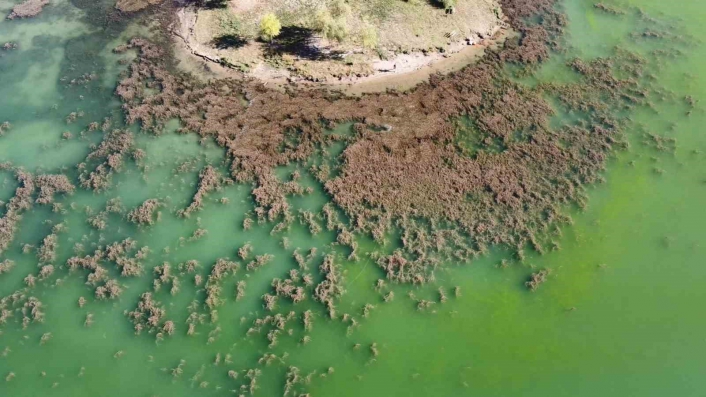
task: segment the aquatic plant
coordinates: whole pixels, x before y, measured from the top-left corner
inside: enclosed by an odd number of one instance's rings
[[[37,256],[40,263],[51,263],[55,261],[56,257],[56,251],[58,248],[58,235],[55,233],[51,233],[43,239],[42,243],[41,243],[37,252]]]
[[[335,301],[346,291],[343,287],[343,280],[337,265],[335,264],[333,255],[330,254],[324,257],[324,261],[320,266],[320,271],[324,278],[315,288],[314,293],[314,298],[325,305],[331,319],[336,317]]]
[[[167,322],[166,320],[162,327],[162,331],[166,333],[168,335],[173,335],[175,331],[175,326],[173,321],[169,320]]]
[[[141,275],[143,270],[142,262],[147,256],[149,252],[149,248],[145,246],[137,249],[137,242],[130,238],[128,238],[120,242],[116,242],[107,246],[104,253],[106,258],[110,261],[114,262],[121,271],[121,276],[126,277],[133,277]]]
[[[3,253],[13,239],[19,221],[23,212],[31,208],[32,204],[31,197],[35,189],[34,179],[33,175],[22,170],[16,170],[16,177],[20,185],[16,190],[15,194],[5,206],[5,214],[0,220],[0,254]]]
[[[117,280],[113,279],[108,279],[103,285],[99,285],[95,290],[95,295],[97,299],[116,299],[123,293],[123,289],[120,285]]]
[[[79,178],[82,187],[100,192],[105,190],[109,187],[112,180],[112,176],[114,172],[120,171],[127,156],[134,153],[134,138],[131,132],[119,130],[114,130],[105,134],[102,142],[89,153],[84,162],[78,164],[79,173]]]
[[[311,310],[307,310],[302,313],[302,320],[305,331],[311,331],[313,327],[313,318],[314,314]]]
[[[536,291],[540,285],[547,281],[547,278],[550,273],[550,269],[543,269],[536,272],[532,273],[529,280],[525,284],[532,292]]]
[[[601,2],[594,4],[594,8],[595,8],[604,12],[615,15],[623,15],[627,12],[613,5],[609,5]]]
[[[444,287],[439,287],[438,290],[439,297],[439,301],[440,303],[444,303],[446,302],[448,298],[444,289],[442,288]]]
[[[45,333],[41,336],[40,341],[40,345],[42,345],[49,341],[52,337],[52,334],[50,333]]]
[[[205,289],[206,291],[206,297],[205,304],[209,309],[213,309],[222,304],[222,300],[220,296],[222,291],[221,282],[226,276],[235,274],[240,267],[239,263],[230,261],[224,258],[219,258],[213,266],[212,265],[211,271],[206,281]]]
[[[91,313],[87,313],[84,322],[84,326],[87,327],[91,327],[93,324],[93,314]]]
[[[428,309],[432,307],[435,303],[435,302],[423,299],[422,299],[417,302],[417,309],[421,311],[427,310]]]
[[[374,358],[378,357],[379,353],[379,350],[377,344],[375,342],[370,345],[369,349],[372,356]]]
[[[307,225],[312,236],[318,235],[322,230],[322,229],[318,222],[317,222],[315,214],[309,211],[300,210],[299,213],[301,221],[306,225]]]
[[[155,218],[158,218],[158,209],[164,205],[159,199],[149,199],[144,201],[141,205],[131,211],[127,215],[127,219],[131,222],[140,225],[144,225],[151,226],[156,222]]]
[[[54,266],[50,265],[45,265],[40,268],[40,270],[38,276],[39,280],[45,280],[51,276],[54,272]]]
[[[0,124],[0,136],[2,136],[13,127],[9,121],[4,121],[4,122]],[[16,48],[16,45],[13,46],[13,43],[5,43],[2,48],[6,50]]]
[[[201,228],[197,228],[187,240],[190,242],[196,241],[202,238],[208,234],[208,230]]]
[[[207,194],[220,188],[222,184],[222,177],[218,171],[212,166],[208,165],[199,173],[199,183],[197,191],[193,197],[191,204],[187,208],[178,211],[178,215],[185,217],[189,217],[193,212],[201,210],[203,206],[203,200]]]
[[[196,260],[188,260],[187,262],[181,263],[177,266],[178,270],[183,274],[188,274],[196,272],[197,270],[201,268],[201,264]]]
[[[15,266],[15,262],[11,260],[7,259],[6,259],[1,262],[0,263],[0,275],[10,272],[14,267]]]
[[[274,256],[269,254],[259,255],[255,256],[255,259],[246,264],[246,271],[255,271],[264,266],[268,263],[271,262]]]
[[[127,313],[128,318],[133,322],[135,329],[137,335],[144,329],[146,329],[151,333],[159,332],[164,326],[162,321],[166,314],[166,311],[161,303],[161,302],[155,300],[150,292],[144,292],[141,296],[136,309]]]
[[[391,302],[394,298],[394,293],[393,291],[389,291],[383,298],[384,302]]]
[[[22,321],[23,328],[26,328],[30,323],[35,322],[43,322],[45,315],[43,311],[43,304],[37,297],[29,296],[23,303],[21,311],[23,316]]]

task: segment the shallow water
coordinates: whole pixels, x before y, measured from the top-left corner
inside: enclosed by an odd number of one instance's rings
[[[325,230],[316,237],[296,222],[288,232],[271,236],[272,224],[256,225],[246,233],[242,226],[247,212],[254,210],[249,186],[231,185],[209,195],[203,210],[184,220],[174,214],[192,200],[200,169],[208,163],[226,173],[228,166],[224,151],[212,142],[200,142],[196,136],[168,132],[160,136],[137,135],[138,146],[148,153],[142,169],[129,162],[114,178],[112,188],[100,195],[80,188],[71,196],[60,199],[65,215],[39,205],[25,214],[14,242],[1,257],[16,261],[14,269],[0,276],[1,297],[23,286],[22,278],[38,269],[35,253],[22,254],[23,244],[38,245],[56,223],[64,223],[68,230],[59,234],[58,265],[72,255],[75,243],[81,242],[87,255],[98,246],[131,237],[150,249],[144,273],[167,261],[173,266],[191,259],[199,260],[204,280],[217,258],[236,257],[238,248],[250,241],[255,255],[270,253],[275,259],[258,271],[224,279],[218,322],[199,325],[196,336],[185,336],[187,308],[192,300],[204,301],[204,291],[193,287],[193,276],[183,277],[181,291],[172,297],[167,286],[155,294],[177,326],[176,334],[157,343],[153,334],[136,335],[124,312],[134,309],[142,292],[150,289],[151,277],[120,279],[126,288],[119,300],[94,301],[84,273],[58,269],[54,276],[31,290],[45,304],[46,320],[23,329],[17,316],[1,329],[0,340],[0,376],[16,375],[0,384],[0,394],[11,396],[62,396],[117,395],[156,396],[231,395],[245,374],[230,380],[228,370],[262,369],[257,395],[282,395],[287,367],[296,365],[304,375],[317,371],[306,389],[314,396],[385,395],[570,396],[699,396],[706,387],[706,340],[700,335],[706,324],[701,302],[704,298],[706,239],[701,227],[706,223],[706,135],[701,131],[706,115],[700,102],[689,116],[682,97],[706,98],[706,81],[700,76],[706,57],[706,30],[700,22],[706,3],[693,1],[677,6],[657,0],[633,0],[621,4],[634,6],[689,33],[697,42],[681,58],[665,63],[657,73],[658,81],[678,100],[657,104],[657,112],[641,108],[631,115],[630,149],[615,154],[605,173],[606,182],[590,189],[586,210],[567,209],[574,221],[558,241],[562,249],[500,267],[500,261],[509,255],[499,249],[469,265],[451,266],[437,275],[437,285],[425,287],[394,286],[395,300],[385,304],[373,285],[384,274],[363,254],[358,262],[345,261],[347,247],[326,248],[336,236]],[[81,133],[89,122],[120,114],[119,104],[111,95],[121,68],[115,61],[135,54],[115,55],[109,50],[135,33],[146,34],[146,29],[124,23],[102,30],[92,20],[103,5],[56,1],[32,21],[0,21],[0,42],[17,41],[19,50],[0,52],[0,122],[8,120],[14,127],[0,138],[0,159],[33,171],[77,173],[75,167],[101,138],[101,132]],[[265,314],[261,299],[275,277],[284,278],[295,265],[291,253],[297,248],[303,253],[319,247],[315,267],[327,248],[339,253],[347,288],[338,310],[353,314],[361,324],[349,332],[345,323],[328,320],[323,306],[310,300],[302,304],[316,313],[310,343],[300,344],[304,331],[299,318],[291,323],[292,336],[282,335],[276,347],[269,348],[265,334],[245,335],[253,320]],[[568,53],[557,57],[538,70],[536,81],[572,79],[563,61],[575,55],[586,59],[610,55],[616,45],[636,46],[627,36],[638,27],[633,17],[609,15],[594,9],[591,1],[567,0],[562,4],[568,15]],[[98,213],[112,197],[119,197],[128,210],[153,197],[165,201],[161,219],[152,227],[140,228],[111,213],[106,230],[94,230],[87,224],[88,212]],[[302,164],[277,171],[282,179],[298,167],[304,184],[314,188],[312,195],[291,198],[292,206],[318,213],[328,198]],[[675,152],[661,152],[643,144],[638,125],[651,132],[678,139]],[[534,268],[552,268],[550,280],[530,294],[523,285]],[[17,185],[10,173],[0,172],[0,201],[9,199]],[[427,311],[418,311],[409,294],[437,302]],[[238,280],[247,281],[245,298],[235,302],[235,287]],[[266,352],[286,357],[268,365],[256,363]],[[187,239],[200,227],[209,233],[195,242]],[[362,238],[362,253],[382,249]],[[667,44],[646,42],[633,49],[644,51]],[[98,75],[83,84],[69,84],[86,73]],[[366,319],[361,315],[366,302],[376,306]],[[446,303],[438,303],[439,286],[450,296]],[[85,112],[72,124],[64,119],[72,112]],[[93,314],[93,326],[83,326],[87,313]],[[1,0],[0,15],[13,3]],[[185,359],[181,376],[171,373]],[[77,302],[81,295],[89,300],[82,309]],[[369,347],[374,343],[380,354],[374,358]],[[51,339],[41,344],[41,335],[51,332]],[[458,285],[462,294],[456,298],[451,290]],[[64,131],[70,131],[74,138],[62,140]],[[280,311],[286,313],[290,304],[280,303]],[[173,170],[186,163],[184,173]]]

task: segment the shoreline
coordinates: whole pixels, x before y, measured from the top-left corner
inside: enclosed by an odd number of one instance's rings
[[[497,27],[490,37],[486,38],[475,44],[467,44],[459,41],[450,45],[445,52],[424,53],[420,51],[406,54],[399,54],[392,60],[377,62],[386,66],[369,75],[340,78],[333,77],[325,81],[312,81],[302,77],[291,76],[284,70],[277,69],[261,64],[250,72],[245,72],[235,67],[223,63],[220,57],[211,53],[194,39],[194,28],[199,15],[192,9],[182,8],[176,11],[176,17],[169,30],[175,45],[175,57],[179,62],[179,67],[203,80],[218,78],[254,79],[262,82],[266,85],[282,90],[294,88],[298,90],[323,89],[342,93],[349,96],[359,96],[364,94],[385,92],[389,90],[406,91],[428,80],[431,75],[439,73],[444,74],[455,72],[480,59],[488,48],[497,49],[509,38],[517,34],[505,22]]]

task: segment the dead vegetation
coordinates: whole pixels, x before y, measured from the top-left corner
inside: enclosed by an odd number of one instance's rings
[[[4,215],[0,220],[0,255],[5,251],[14,238],[18,224],[24,212],[31,209],[34,203],[41,204],[49,204],[54,202],[55,195],[59,193],[65,193],[69,194],[74,191],[74,187],[64,175],[43,175],[35,176],[24,170],[19,168],[14,170],[16,178],[20,185],[16,190],[14,195],[5,206],[5,211]],[[39,190],[38,196],[36,200],[31,199],[37,190]]]
[[[159,199],[148,199],[127,214],[128,221],[143,226],[152,226],[159,218],[158,209],[163,206],[163,205]]]
[[[33,17],[37,15],[42,11],[44,7],[50,3],[50,0],[26,0],[19,4],[14,6],[11,12],[6,18],[11,20],[18,18],[28,18]]]
[[[78,165],[81,186],[99,192],[108,189],[112,180],[113,173],[119,171],[122,167],[128,155],[138,153],[134,147],[134,138],[131,132],[119,130],[115,130],[107,132],[102,142],[86,157],[85,161]]]
[[[212,166],[208,165],[199,173],[199,182],[197,191],[188,207],[178,212],[178,215],[185,217],[189,217],[194,211],[200,211],[203,207],[203,200],[205,199],[206,195],[222,187],[223,179],[219,172]]]

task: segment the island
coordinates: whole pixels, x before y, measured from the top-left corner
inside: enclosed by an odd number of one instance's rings
[[[237,75],[257,78],[269,83],[345,87],[368,84],[367,92],[375,88],[381,90],[397,85],[413,85],[433,72],[457,70],[479,56],[484,48],[502,41],[509,31],[497,0],[285,0],[201,0],[179,9],[177,20],[171,28],[184,58],[198,58],[210,64],[209,71],[230,77]]]

